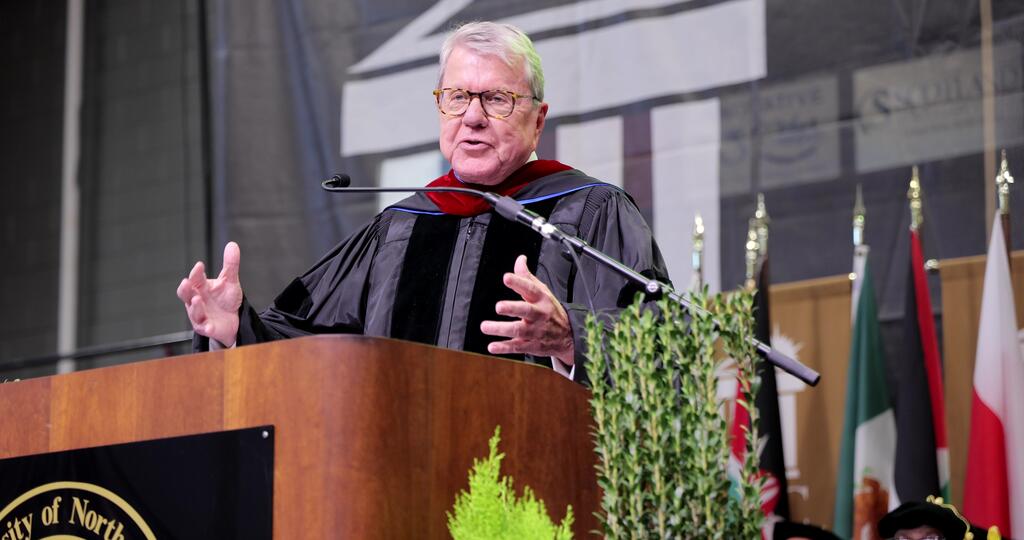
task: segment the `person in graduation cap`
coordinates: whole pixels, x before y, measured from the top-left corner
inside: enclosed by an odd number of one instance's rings
[[[959,513],[953,505],[944,502],[942,498],[930,496],[925,502],[913,501],[904,503],[884,516],[879,522],[877,527],[880,538],[898,540],[1009,540],[1001,536],[997,527],[986,530],[971,524]]]
[[[579,269],[562,255],[560,247],[523,226],[498,217],[484,201],[459,193],[417,194],[385,209],[284,289],[269,308],[258,314],[245,300],[238,278],[240,250],[232,241],[225,247],[223,269],[218,277],[209,279],[199,261],[177,289],[195,331],[197,351],[319,333],[353,333],[398,338],[480,353],[505,355],[548,365],[573,380],[586,384],[589,380],[583,361],[588,291],[595,309],[612,312],[629,304],[638,288],[586,258]],[[448,35],[440,52],[440,72],[435,95],[440,127],[440,150],[453,168],[429,186],[462,186],[509,195],[555,224],[646,275],[668,281],[666,267],[650,230],[631,198],[620,189],[554,160],[538,160],[535,152],[548,114],[541,61],[528,35],[510,25],[476,21],[457,28]]]

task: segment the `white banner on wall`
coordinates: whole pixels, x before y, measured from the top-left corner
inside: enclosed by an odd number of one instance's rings
[[[858,120],[856,126],[856,166],[859,173],[977,153],[983,150],[983,124],[980,49],[973,49],[955,53],[864,68],[854,73],[854,106]],[[1004,145],[1024,140],[1024,112],[1020,96],[1024,83],[1024,70],[1021,65],[1021,45],[1016,42],[1009,42],[994,48],[994,84],[999,118],[995,140]]]
[[[752,190],[753,159],[757,159],[760,180],[759,189],[765,190],[833,179],[840,175],[839,124],[839,94],[837,78],[832,74],[761,86],[754,94],[745,89],[722,98],[722,143],[721,166],[722,192],[725,196],[748,193]],[[752,142],[755,133],[755,119],[761,139],[760,153],[755,157]]]

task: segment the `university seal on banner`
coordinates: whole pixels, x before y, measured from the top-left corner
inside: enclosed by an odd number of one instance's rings
[[[6,505],[0,512],[0,523],[3,527],[0,540],[24,540],[39,539],[122,540],[130,538],[144,538],[152,540],[156,538],[151,529],[138,512],[121,496],[103,487],[88,483],[71,481],[59,481],[40,485],[25,492]]]

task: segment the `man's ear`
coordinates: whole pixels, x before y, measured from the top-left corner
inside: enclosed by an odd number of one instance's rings
[[[542,102],[538,108],[534,146],[538,144],[546,122],[546,115],[548,111],[548,103]]]

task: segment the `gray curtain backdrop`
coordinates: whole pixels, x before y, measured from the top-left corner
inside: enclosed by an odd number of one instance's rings
[[[11,2],[0,17],[0,62],[5,71],[0,88],[3,98],[0,102],[0,247],[7,255],[0,271],[0,359],[18,358],[56,349],[57,291],[61,204],[60,200],[63,106],[65,8],[62,3]]]

